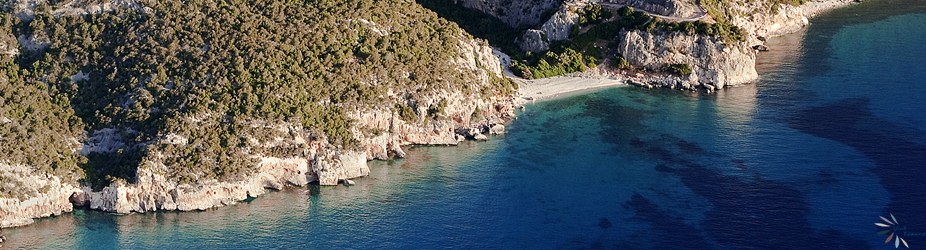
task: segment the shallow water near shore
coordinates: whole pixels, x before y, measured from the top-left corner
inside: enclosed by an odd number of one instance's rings
[[[316,187],[269,193],[248,203],[201,212],[178,213],[172,212],[120,216],[84,210],[40,221],[30,226],[5,230],[4,248],[85,249],[133,248],[137,249],[240,248],[606,248],[748,248],[827,248],[883,248],[884,238],[873,224],[891,213],[911,232],[926,232],[926,97],[926,1],[872,1],[817,17],[807,32],[770,40],[772,51],[759,55],[760,82],[726,90],[710,95],[621,87],[529,105],[510,126],[507,134],[484,143],[465,143],[456,147],[419,147],[408,150],[408,159],[371,163],[372,175],[356,180],[356,186]],[[904,238],[914,249],[926,245],[926,235]]]

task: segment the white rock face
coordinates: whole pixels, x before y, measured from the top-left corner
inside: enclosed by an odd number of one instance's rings
[[[544,33],[549,41],[559,41],[568,39],[573,27],[579,23],[579,14],[570,7],[562,9],[552,16],[553,17],[542,25],[541,29]],[[583,6],[575,5],[576,9],[579,9]]]
[[[536,52],[548,50],[551,42],[560,41],[568,39],[572,30],[579,22],[579,11],[587,4],[584,0],[576,3],[566,4],[560,7],[558,11],[549,19],[543,23],[539,29],[529,29],[517,41],[520,48],[526,51]]]
[[[0,163],[0,177],[3,181],[0,185],[13,185],[6,188],[15,188],[36,194],[25,199],[14,197],[0,197],[0,228],[20,226],[33,223],[33,218],[47,217],[73,211],[73,207],[69,199],[71,194],[79,190],[75,186],[63,183],[58,177],[50,175],[37,175],[33,169],[20,165],[9,165]]]
[[[857,3],[855,0],[814,0],[799,6],[794,6],[787,4],[782,4],[778,5],[778,12],[770,12],[767,7],[747,2],[732,2],[737,4],[731,7],[732,11],[740,13],[757,13],[750,15],[736,16],[730,21],[734,24],[744,29],[752,35],[748,41],[752,45],[756,45],[764,43],[756,38],[761,37],[774,37],[796,32],[801,30],[809,24],[809,18],[825,11],[852,4]]]
[[[543,31],[534,29],[528,29],[521,37],[520,36],[516,42],[521,49],[525,51],[535,52],[539,52],[548,50],[550,44]]]
[[[359,152],[351,152],[351,151],[340,153],[330,151],[318,154],[313,161],[312,168],[313,173],[317,176],[320,185],[337,185],[339,181],[365,176],[370,174],[370,170],[367,164],[366,154]]]
[[[137,174],[137,182],[133,184],[117,182],[98,192],[93,192],[88,188],[84,188],[75,194],[75,201],[88,201],[89,208],[96,210],[118,213],[124,213],[159,211],[171,211],[175,210],[184,211],[203,210],[233,204],[251,197],[255,197],[265,193],[265,189],[281,189],[287,186],[303,186],[309,183],[314,173],[310,173],[308,160],[303,158],[289,158],[285,159],[268,157],[260,159],[258,173],[238,182],[225,182],[213,181],[204,183],[200,186],[196,187],[185,184],[181,184],[168,180],[163,176],[148,168],[140,167]]]
[[[56,16],[65,16],[95,14],[125,8],[132,8],[140,10],[145,10],[136,0],[113,0],[91,1],[69,1],[62,5],[56,5],[51,3],[47,0],[10,0],[8,5],[12,13],[21,19],[27,21],[32,20],[35,14],[35,8],[42,5],[48,5],[56,7],[50,11]]]
[[[468,93],[458,89],[443,89],[419,98],[416,102],[418,114],[427,114],[427,108],[442,103],[447,104],[437,120],[422,115],[415,121],[404,121],[388,107],[380,109],[360,110],[347,113],[355,122],[355,138],[360,141],[368,159],[387,159],[393,156],[404,157],[404,153],[400,146],[409,145],[456,145],[468,136],[459,132],[474,129],[483,133],[492,125],[504,123],[514,116],[515,98],[502,96],[494,97],[483,96],[479,93]],[[502,65],[495,53],[488,45],[480,41],[463,42],[458,47],[461,57],[455,60],[461,71],[476,73],[480,81],[468,83],[471,89],[481,89],[490,85],[491,77],[502,77]],[[361,130],[374,131],[382,131],[377,134],[368,135],[360,132]]]
[[[683,79],[679,82],[663,83],[656,83],[656,85],[686,89],[709,88],[720,88],[748,83],[757,79],[758,75],[755,69],[755,52],[744,43],[732,44],[727,44],[714,38],[705,36],[689,35],[678,33],[659,34],[640,31],[622,31],[619,36],[620,42],[619,52],[633,65],[657,71],[662,69],[667,64],[688,64],[693,72],[689,79]]]
[[[505,133],[505,126],[501,124],[497,124],[495,125],[494,125],[490,128],[489,133],[492,135],[500,135]]]

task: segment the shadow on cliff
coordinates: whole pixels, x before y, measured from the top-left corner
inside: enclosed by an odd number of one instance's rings
[[[451,1],[437,0],[416,0],[416,2],[428,9],[437,13],[440,17],[455,23],[468,33],[476,37],[485,39],[493,46],[501,49],[507,53],[519,52],[520,50],[514,41],[523,33],[524,29],[510,27],[502,21],[495,17],[479,11],[466,8]]]

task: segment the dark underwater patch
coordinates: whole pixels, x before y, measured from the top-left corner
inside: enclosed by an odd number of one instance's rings
[[[599,219],[598,227],[602,229],[608,229],[612,227],[612,224],[609,219],[603,217]]]
[[[707,150],[696,143],[650,129],[643,122],[648,113],[642,110],[621,106],[613,101],[602,99],[590,99],[585,102],[587,115],[600,118],[601,136],[605,141],[614,145],[617,152],[656,160],[655,171],[678,175],[683,183],[696,194],[708,200],[712,205],[701,225],[697,227],[685,224],[682,220],[675,218],[642,195],[635,195],[626,205],[634,210],[638,218],[654,226],[653,233],[659,234],[657,248],[679,248],[683,243],[685,248],[712,248],[712,244],[739,249],[800,248],[823,248],[855,246],[866,247],[866,242],[849,239],[837,232],[817,233],[807,219],[810,207],[802,193],[788,184],[764,179],[754,173],[738,176],[727,175],[714,169],[736,169],[748,171],[749,167],[744,160]],[[719,162],[729,165],[713,166]]]
[[[635,218],[645,221],[653,227],[653,237],[658,240],[654,246],[654,249],[678,249],[682,248],[689,249],[710,249],[712,247],[699,232],[702,232],[694,227],[685,223],[681,218],[678,218],[660,209],[656,204],[639,194],[635,194],[631,198],[625,205],[633,210],[635,214]]]
[[[868,110],[868,99],[848,99],[802,111],[789,119],[789,126],[802,132],[842,143],[856,149],[875,163],[876,168],[872,170],[881,180],[882,184],[893,197],[883,213],[891,212],[908,225],[912,226],[911,230],[926,231],[926,210],[926,165],[926,145],[908,140],[904,135],[921,133],[878,118]],[[871,215],[874,219],[879,215]]]

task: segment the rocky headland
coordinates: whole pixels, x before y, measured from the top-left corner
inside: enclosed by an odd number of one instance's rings
[[[273,139],[248,141],[255,170],[233,180],[206,180],[188,183],[171,178],[163,154],[146,157],[136,170],[134,183],[119,179],[98,190],[54,175],[35,172],[31,166],[0,163],[0,184],[26,191],[19,197],[0,197],[0,228],[20,226],[33,223],[34,219],[67,213],[78,207],[117,213],[139,213],[157,211],[184,211],[203,210],[232,204],[263,194],[269,190],[306,186],[314,182],[320,185],[335,185],[370,174],[367,161],[404,157],[403,145],[455,145],[465,140],[486,140],[489,135],[504,133],[504,124],[514,118],[514,111],[526,97],[548,98],[563,93],[624,84],[708,91],[749,83],[758,77],[755,68],[756,50],[767,38],[799,31],[809,23],[808,19],[827,10],[853,4],[853,0],[816,0],[798,6],[780,4],[775,12],[752,11],[762,6],[734,3],[738,13],[753,13],[729,17],[730,21],[750,34],[744,41],[733,43],[714,37],[670,32],[622,31],[615,37],[616,49],[637,71],[613,70],[602,65],[568,79],[520,80],[521,92],[492,95],[455,88],[443,88],[404,103],[418,116],[405,116],[391,106],[355,107],[346,112],[352,123],[350,134],[358,143],[350,148],[335,146],[324,137],[296,124],[262,121],[252,121],[252,126],[271,132]],[[544,51],[552,43],[569,39],[572,31],[579,21],[578,11],[589,4],[607,4],[632,6],[661,16],[711,21],[711,16],[698,16],[705,10],[693,1],[684,0],[538,1],[488,1],[454,0],[457,4],[493,15],[511,26],[529,27],[517,42],[527,51]],[[476,80],[465,83],[471,89],[486,89],[505,77],[504,69],[507,65],[487,43],[462,35],[452,45],[458,53],[450,63],[461,71],[473,74]],[[76,152],[110,152],[125,146],[125,142],[107,137],[107,133],[90,133],[83,138],[70,138]],[[18,37],[18,43],[0,39],[3,56],[16,56],[21,50],[38,49],[47,45],[42,37]],[[119,7],[141,8],[133,1],[113,1],[86,9],[70,7],[60,13],[77,14],[96,13]],[[167,131],[146,145],[186,145],[190,139]],[[656,72],[666,64],[687,64],[693,72],[685,77]],[[13,12],[27,18],[35,1],[17,1]],[[277,148],[287,148],[296,153],[281,156],[261,153]],[[402,92],[390,90],[388,95],[395,100],[402,100]],[[196,126],[202,117],[187,117],[190,126]],[[0,116],[0,124],[9,125],[10,119]],[[557,84],[572,79],[572,84]]]
[[[692,23],[696,26],[702,23],[732,25],[741,29],[745,35],[731,40],[729,36],[710,35],[693,32],[667,31],[659,29],[623,29],[612,38],[607,38],[612,48],[597,67],[575,75],[591,75],[595,78],[604,77],[628,80],[630,84],[647,87],[658,87],[710,92],[721,88],[749,83],[759,78],[754,66],[758,51],[770,49],[763,44],[767,38],[800,31],[808,24],[810,18],[825,11],[859,2],[854,0],[813,0],[797,5],[779,1],[711,1],[713,5],[702,4],[697,1],[681,0],[572,0],[547,11],[553,12],[549,19],[532,23],[515,42],[522,50],[540,54],[550,49],[552,44],[571,41],[576,36],[576,32],[587,30],[581,24],[585,6],[598,5],[611,11],[627,6],[646,13],[659,22],[679,24]],[[692,73],[666,74],[666,65],[685,65]],[[630,65],[624,66],[613,59],[618,55]],[[496,15],[501,20],[518,18]]]
[[[186,147],[194,146],[194,139],[188,134],[171,130],[160,131],[153,141],[134,142],[126,140],[125,134],[137,134],[130,128],[107,128],[66,139],[72,151],[83,155],[116,153],[127,148],[148,148],[148,156],[142,157],[133,175],[135,180],[114,179],[109,185],[94,189],[90,185],[36,170],[35,166],[0,163],[0,185],[16,195],[0,195],[0,227],[14,227],[33,223],[35,219],[71,212],[76,207],[123,214],[159,211],[184,211],[203,210],[232,204],[264,194],[268,190],[278,190],[290,187],[301,187],[314,183],[321,185],[338,185],[369,174],[368,161],[405,157],[402,147],[414,145],[455,145],[466,140],[486,140],[491,135],[504,133],[504,124],[513,119],[515,107],[519,104],[511,84],[503,75],[502,65],[487,43],[460,32],[444,39],[444,45],[453,51],[453,57],[441,62],[464,77],[453,82],[458,85],[434,90],[393,88],[385,90],[382,98],[389,101],[384,105],[344,105],[346,117],[351,121],[348,133],[355,144],[351,146],[335,145],[325,134],[299,124],[268,120],[248,119],[245,123],[251,137],[240,141],[247,171],[233,178],[219,179],[194,172],[179,176],[192,176],[192,181],[174,177],[178,169],[163,148]],[[1,40],[0,46],[5,56],[14,57],[20,55],[20,49],[39,51],[50,46],[48,39],[37,33],[29,37]],[[133,1],[112,1],[78,8],[70,5],[51,12],[62,16],[93,14],[121,8],[141,8]],[[178,119],[182,127],[208,127],[225,118],[221,114],[200,113]],[[18,1],[9,8],[22,19],[32,19],[32,9],[43,1]],[[388,36],[393,29],[360,19],[358,23],[379,36]],[[5,126],[21,126],[17,117],[6,117],[0,112],[0,122]],[[72,78],[85,79],[87,74],[78,73]],[[5,85],[13,79],[1,79]],[[408,71],[404,77],[414,77]]]

